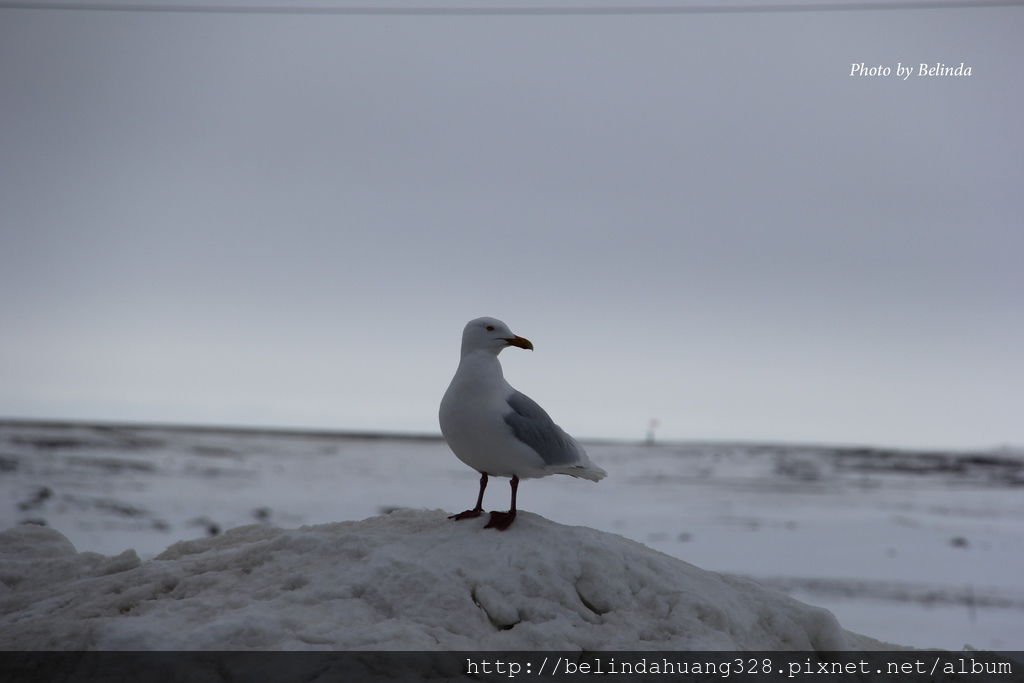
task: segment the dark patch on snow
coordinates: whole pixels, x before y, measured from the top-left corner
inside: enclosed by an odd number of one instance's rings
[[[907,474],[931,474],[954,476],[958,479],[978,480],[1019,486],[1024,479],[1024,461],[1014,457],[991,454],[944,452],[923,452],[865,448],[835,450],[832,455],[838,470],[861,472],[883,472]]]
[[[19,503],[18,510],[27,511],[42,507],[53,495],[53,490],[45,486],[36,489],[30,498]]]
[[[125,450],[129,451],[148,450],[164,445],[164,440],[144,437],[131,431],[95,426],[84,431],[92,432],[92,436],[41,434],[23,434],[10,437],[10,443],[30,447],[40,451],[93,449],[102,450]]]
[[[94,444],[81,439],[58,437],[44,437],[16,436],[11,438],[11,443],[18,445],[28,445],[40,450],[68,449],[83,448]]]
[[[208,536],[218,536],[221,532],[221,527],[218,523],[206,516],[202,516],[188,520],[188,525],[194,527],[200,527],[204,528]]]
[[[102,469],[112,473],[118,473],[126,470],[140,472],[152,472],[156,471],[156,467],[152,463],[108,457],[70,456],[65,459],[69,464]]]
[[[791,577],[756,577],[756,582],[790,593],[800,593],[818,596],[833,596],[845,598],[866,598],[927,605],[959,605],[967,607],[978,607],[1024,610],[1024,593],[1000,588],[980,588],[972,586],[932,586],[905,582],[847,579]]]
[[[237,451],[228,447],[218,446],[196,445],[192,447],[192,451],[198,455],[212,457],[237,457],[241,454]]]
[[[120,517],[137,518],[146,516],[150,514],[148,510],[109,498],[98,498],[68,494],[62,494],[59,501],[84,510],[94,510],[114,515]]]
[[[808,482],[821,480],[823,476],[819,462],[809,459],[791,457],[784,454],[785,455],[778,456],[775,465],[775,471],[778,475],[789,478]]]

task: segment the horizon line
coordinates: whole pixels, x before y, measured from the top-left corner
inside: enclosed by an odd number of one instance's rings
[[[349,439],[419,441],[424,442],[436,441],[445,442],[441,432],[426,432],[292,426],[266,426],[220,423],[163,422],[74,418],[53,418],[0,416],[0,427],[41,427],[56,428],[89,427],[103,429],[143,429],[274,436],[302,436],[316,438],[345,438]],[[585,444],[604,445],[654,446],[691,445],[737,445],[810,449],[872,450],[929,453],[989,453],[1004,450],[1016,451],[1022,447],[1006,444],[984,448],[961,448],[894,446],[865,443],[831,443],[811,441],[741,438],[698,438],[645,440],[608,437],[582,437],[577,440]]]

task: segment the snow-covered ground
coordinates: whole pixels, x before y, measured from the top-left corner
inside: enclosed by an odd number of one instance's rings
[[[504,534],[485,529],[482,518],[450,525],[445,511],[401,510],[364,520],[285,530],[255,523],[212,538],[181,542],[144,564],[132,550],[113,557],[77,552],[61,534],[42,527],[25,525],[0,533],[0,574],[7,589],[0,593],[0,643],[5,649],[146,650],[242,649],[419,650],[807,650],[882,649],[888,646],[843,630],[828,611],[806,605],[748,580],[708,572],[619,536],[581,527],[567,527],[527,512]]]
[[[833,612],[845,628],[891,642],[924,647],[1024,650],[1024,461],[1018,452],[933,453],[737,444],[637,445],[608,443],[587,445],[594,461],[610,473],[599,485],[562,476],[522,482],[518,506],[561,524],[582,525],[622,535],[706,570],[746,576]],[[66,535],[78,550],[131,559],[121,552],[132,548],[144,559],[154,557],[178,540],[203,537],[252,523],[285,528],[367,518],[396,508],[461,510],[473,505],[478,476],[455,459],[440,440],[202,430],[13,424],[0,424],[0,529],[28,521],[44,523]],[[508,506],[507,480],[492,479],[484,504],[490,510]]]

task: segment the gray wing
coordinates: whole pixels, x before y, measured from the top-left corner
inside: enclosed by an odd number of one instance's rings
[[[552,466],[574,465],[580,462],[580,448],[572,438],[556,425],[543,408],[530,398],[515,390],[507,400],[510,410],[504,417],[505,422],[511,427],[515,437],[538,453],[547,465]]]

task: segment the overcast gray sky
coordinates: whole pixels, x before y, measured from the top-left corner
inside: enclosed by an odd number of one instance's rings
[[[458,17],[259,16],[0,10],[0,416],[39,417],[437,432],[437,406],[457,363],[461,327],[474,316],[495,315],[535,343],[536,352],[503,352],[505,376],[576,436],[640,438],[654,416],[665,439],[754,439],[951,447],[1022,444],[1024,181],[1024,136],[1021,131],[1024,7],[950,10],[682,16]],[[894,64],[969,64],[971,78],[850,77],[851,63]]]

